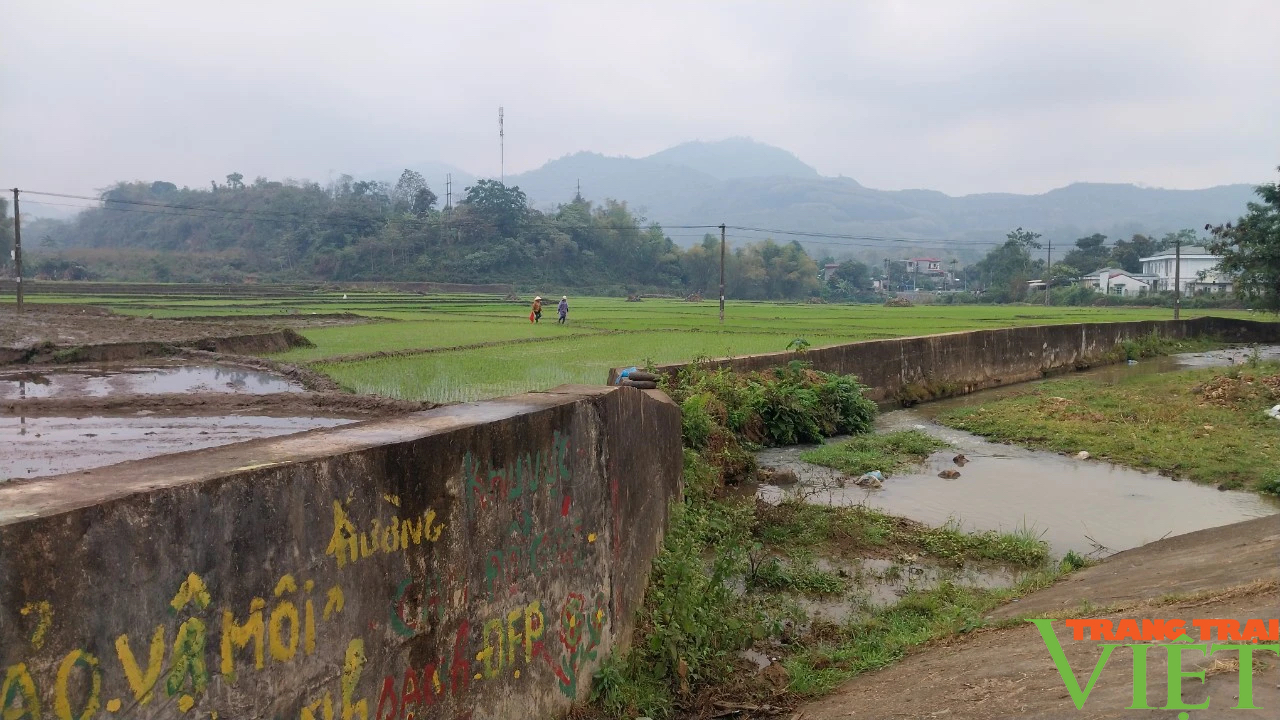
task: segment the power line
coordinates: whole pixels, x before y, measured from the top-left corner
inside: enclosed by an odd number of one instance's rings
[[[295,213],[237,210],[141,200],[98,197],[24,189],[24,194],[102,203],[96,206],[27,200],[31,203],[94,210],[145,212],[151,214],[181,216],[194,218],[303,224],[314,223],[340,228],[367,227],[373,223],[388,220],[384,217],[362,217],[330,211],[324,216],[306,216]],[[845,234],[794,229],[725,225],[726,230],[770,236],[786,236],[812,239],[812,245],[879,249],[946,250],[966,247],[975,248],[1003,246],[1004,240],[983,240],[932,238],[917,238],[901,236]],[[427,219],[401,215],[390,220],[422,228],[441,227],[480,227],[492,224],[480,219],[452,218]],[[718,230],[721,224],[658,225],[665,235],[672,237],[705,237],[701,234],[671,234],[666,230]],[[565,230],[647,231],[649,226],[637,224],[622,226],[578,225],[557,225]],[[737,239],[749,240],[761,239],[736,234]]]
[[[891,242],[944,242],[950,245],[961,244],[986,245],[1003,245],[1007,240],[973,240],[926,238],[915,238],[900,236],[857,235],[796,230],[739,226],[730,225],[728,229],[776,235],[798,236],[819,239],[834,239]]]

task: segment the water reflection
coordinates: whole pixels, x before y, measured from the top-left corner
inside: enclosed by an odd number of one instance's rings
[[[176,366],[114,368],[110,367],[80,368],[35,373],[29,372],[0,373],[0,399],[48,398],[53,397],[103,397],[132,394],[191,393],[205,392],[263,394],[285,392],[300,392],[304,390],[300,385],[274,373],[230,366],[212,365],[174,365]]]

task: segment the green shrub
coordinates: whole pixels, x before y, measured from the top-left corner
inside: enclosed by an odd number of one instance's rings
[[[1071,549],[1063,558],[1060,563],[1060,567],[1063,572],[1069,572],[1087,567],[1093,564],[1091,560]]]
[[[685,447],[697,449],[702,449],[706,447],[711,436],[714,426],[713,420],[707,410],[707,402],[714,396],[704,393],[688,397],[681,403],[682,419],[682,436]]]

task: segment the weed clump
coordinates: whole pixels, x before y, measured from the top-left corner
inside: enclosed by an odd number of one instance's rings
[[[1271,495],[1280,496],[1280,475],[1273,475],[1258,484],[1257,489],[1261,493],[1269,494]]]
[[[812,370],[806,363],[795,361],[786,366],[759,372],[737,373],[725,368],[711,369],[704,363],[695,363],[680,371],[675,380],[666,382],[666,390],[681,406],[683,412],[682,431],[686,447],[710,451],[712,464],[729,469],[723,479],[730,484],[743,479],[742,444],[773,446],[820,442],[824,438],[839,434],[857,434],[871,432],[877,407],[864,394],[865,387],[850,376],[842,376]]]
[[[837,469],[849,475],[857,476],[875,470],[887,473],[922,461],[935,451],[949,447],[948,443],[919,430],[907,430],[888,433],[859,436],[838,444],[827,445],[802,453],[801,457],[804,461]]]

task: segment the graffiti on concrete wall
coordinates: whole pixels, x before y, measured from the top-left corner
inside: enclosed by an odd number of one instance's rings
[[[178,714],[190,713],[207,691],[214,675],[233,686],[240,674],[262,671],[270,665],[288,665],[298,657],[316,654],[317,626],[338,622],[345,603],[342,587],[334,585],[319,593],[313,580],[298,581],[292,574],[283,574],[267,597],[253,597],[246,608],[216,607],[209,587],[199,574],[190,573],[182,582],[167,607],[169,617],[141,638],[122,633],[113,638],[111,656],[100,658],[80,647],[64,653],[51,679],[32,671],[33,663],[19,662],[5,668],[0,687],[0,717],[10,720],[52,718],[84,719],[145,709],[154,703],[172,704]],[[33,650],[43,649],[45,632],[55,619],[55,609],[46,601],[38,602],[41,614],[30,639]],[[341,683],[354,688],[362,669],[360,640],[348,644],[348,657],[356,658],[344,668]],[[338,692],[344,702],[339,711],[347,718],[360,711],[353,692]],[[112,686],[126,691],[104,698],[104,677],[109,672],[125,681]],[[217,717],[216,710],[201,716]],[[47,708],[43,700],[52,697]]]
[[[461,463],[460,503],[405,513],[399,496],[329,498],[320,504],[323,542],[303,552],[313,558],[304,571],[283,573],[243,602],[218,601],[230,588],[213,587],[200,572],[187,573],[154,623],[63,650],[49,645],[59,622],[98,627],[85,619],[60,616],[54,603],[34,598],[19,610],[27,656],[0,669],[0,720],[86,719],[116,717],[233,717],[227,707],[273,703],[278,699],[237,696],[265,688],[299,696],[286,717],[298,720],[421,720],[470,706],[469,695],[492,683],[548,683],[570,700],[578,698],[605,645],[610,600],[605,582],[582,570],[602,551],[595,518],[587,519],[573,497],[572,449],[566,435],[555,434],[548,445],[498,467],[465,453]],[[376,585],[347,575],[369,563],[390,563],[398,555],[418,557],[420,570]],[[487,527],[486,540],[453,534],[474,527]],[[367,616],[370,607],[386,607],[386,616]],[[403,652],[406,643],[420,641],[417,653]],[[367,614],[352,615],[353,599]]]

